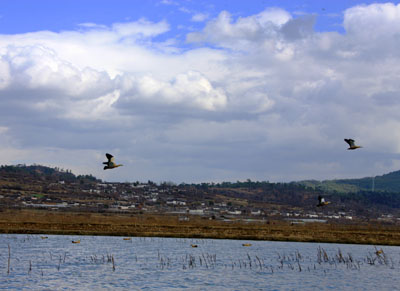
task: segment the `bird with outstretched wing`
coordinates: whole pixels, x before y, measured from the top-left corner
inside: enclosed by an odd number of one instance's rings
[[[120,164],[116,164],[115,161],[114,156],[110,155],[112,154],[106,153],[106,156],[108,160],[107,162],[102,162],[107,166],[104,166],[104,170],[109,169],[110,169],[116,168],[124,165]]]

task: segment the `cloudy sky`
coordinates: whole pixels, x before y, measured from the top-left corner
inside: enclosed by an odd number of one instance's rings
[[[77,174],[92,174],[107,181],[204,182],[232,181],[249,179],[282,182],[306,179],[326,179],[380,175],[400,168],[400,2],[366,1],[257,1],[202,1],[180,0],[126,1],[2,0],[0,7],[0,164],[39,164],[70,169]],[[123,167],[107,171],[102,169],[106,151],[113,154]],[[343,138],[352,138],[364,148],[349,152]]]

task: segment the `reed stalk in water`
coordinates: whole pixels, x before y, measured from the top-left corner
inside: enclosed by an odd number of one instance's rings
[[[7,274],[11,273],[10,272],[10,267],[11,253],[10,245],[8,243],[8,263]]]

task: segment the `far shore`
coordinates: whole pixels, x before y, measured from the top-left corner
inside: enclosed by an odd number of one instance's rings
[[[355,223],[347,224],[311,222],[302,224],[295,224],[287,221],[275,220],[267,220],[263,222],[253,222],[233,221],[227,222],[204,219],[192,215],[188,221],[180,221],[178,216],[174,215],[144,214],[106,214],[79,212],[54,212],[42,210],[5,210],[0,213],[0,233],[27,234],[89,235],[99,235],[133,237],[159,237],[192,238],[230,239],[251,240],[285,241],[306,242],[383,245],[400,246],[400,225],[385,225],[377,222],[367,223]]]

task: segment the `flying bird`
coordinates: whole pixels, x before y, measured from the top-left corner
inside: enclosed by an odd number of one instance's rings
[[[116,168],[124,165],[120,164],[116,164],[114,158],[111,154],[107,153],[106,152],[106,156],[108,160],[107,162],[102,162],[107,166],[104,166],[104,170],[109,169],[111,169]]]
[[[355,143],[353,139],[344,139],[345,142],[349,144],[349,146],[348,150],[353,150],[358,148],[362,148],[362,146],[359,146],[355,145]]]
[[[317,205],[317,207],[322,207],[327,205],[331,203],[329,201],[325,201],[325,198],[324,198],[320,196],[318,196],[318,201],[319,201]]]

